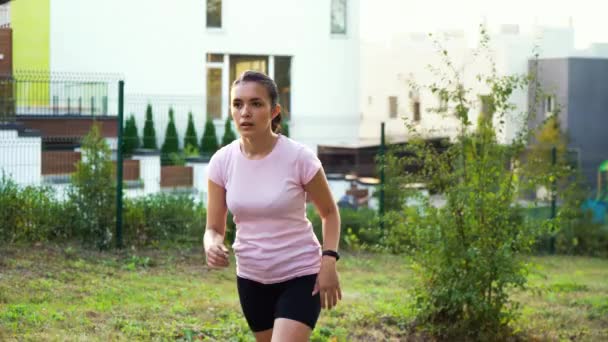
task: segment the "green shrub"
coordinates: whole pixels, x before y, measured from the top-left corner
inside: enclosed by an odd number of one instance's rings
[[[340,244],[341,248],[350,249],[366,249],[378,245],[381,240],[382,233],[378,224],[376,211],[371,209],[363,208],[356,210],[352,209],[340,208],[341,228]],[[308,207],[307,216],[313,225],[313,229],[319,241],[322,241],[322,221],[313,205]]]
[[[18,233],[18,225],[21,220],[22,210],[22,200],[20,194],[20,190],[17,184],[8,176],[3,173],[0,182],[0,208],[2,208],[0,211],[0,240],[10,242],[15,240]]]
[[[105,140],[101,135],[99,125],[95,123],[84,139],[82,145],[82,159],[76,164],[76,171],[71,178],[71,186],[68,192],[68,196],[75,210],[74,217],[77,231],[76,235],[83,239],[83,243],[88,244],[94,243],[99,250],[109,248],[115,227],[116,204],[115,200],[116,194],[116,185],[110,149]]]
[[[178,136],[175,124],[174,117],[174,113],[172,107],[169,110],[169,121],[166,130],[165,136],[165,140],[161,148],[161,161],[162,165],[172,165],[172,155],[179,154],[179,147]]]
[[[205,217],[205,210],[202,203],[195,203],[188,195],[180,195],[159,193],[141,197],[124,200],[124,229],[125,243],[138,246],[153,245],[164,242],[196,242],[201,240],[204,233]]]
[[[71,238],[71,217],[68,211],[68,203],[57,200],[54,190],[50,187],[40,186],[19,186],[8,177],[4,176],[0,180],[0,224],[0,241],[11,242],[41,242]]]
[[[608,225],[602,225],[595,223],[588,217],[584,217],[580,219],[575,220],[561,227],[560,231],[557,232],[555,237],[556,253],[560,254],[575,255],[582,255],[598,257],[608,257]]]
[[[233,141],[236,140],[236,135],[232,127],[232,120],[230,116],[226,119],[225,125],[224,134],[222,138],[222,146],[225,146],[229,144]]]
[[[400,177],[397,189],[405,189],[409,184],[422,183],[445,196],[447,204],[436,208],[428,198],[414,193],[405,193],[408,198],[415,198],[419,204],[401,209],[388,215],[387,221],[393,226],[383,241],[394,249],[404,246],[411,259],[416,276],[414,309],[417,313],[417,322],[435,338],[442,340],[504,340],[509,334],[509,323],[514,319],[518,305],[510,297],[513,288],[525,288],[527,269],[524,256],[531,251],[534,240],[552,224],[545,219],[538,224],[528,224],[517,201],[516,169],[510,167],[521,154],[526,139],[517,140],[511,145],[505,146],[498,143],[497,132],[514,107],[508,101],[514,91],[528,86],[528,76],[498,76],[495,72],[475,78],[487,92],[482,98],[490,102],[490,106],[479,106],[489,111],[478,115],[477,123],[473,124],[470,116],[477,111],[480,95],[471,92],[477,87],[463,86],[463,71],[455,67],[447,50],[437,40],[436,44],[442,64],[432,68],[436,76],[435,82],[427,86],[428,91],[447,100],[449,105],[434,110],[443,115],[452,116],[459,122],[458,134],[451,145],[440,151],[422,137],[425,132],[416,132],[417,126],[406,121],[411,136],[400,158],[402,162],[389,164]],[[488,34],[482,29],[480,49],[477,56],[491,60]],[[406,172],[402,165],[418,165],[416,172]],[[418,89],[419,85],[411,84],[411,88]]]
[[[201,150],[201,155],[209,157],[213,155],[217,151],[219,147],[215,127],[212,120],[208,118],[206,122],[204,132],[201,141],[201,145],[200,152]]]
[[[135,119],[132,113],[125,125],[123,141],[124,141],[123,146],[123,153],[130,155],[136,149],[140,147],[140,140],[138,136],[138,132]]]
[[[157,146],[155,128],[153,118],[152,106],[149,103],[146,109],[146,115],[144,127],[143,138],[143,148],[156,150]]]
[[[195,149],[198,151],[198,141],[196,129],[194,124],[192,112],[190,112],[188,116],[188,122],[184,140],[184,150]],[[187,155],[190,156],[192,155]]]

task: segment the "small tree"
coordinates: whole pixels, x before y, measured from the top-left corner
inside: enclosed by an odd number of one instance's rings
[[[518,306],[510,298],[511,288],[523,288],[526,282],[527,267],[523,257],[530,251],[535,239],[551,224],[546,220],[532,224],[526,221],[517,200],[516,171],[511,167],[525,146],[525,141],[517,141],[511,145],[502,145],[497,142],[494,121],[503,121],[515,108],[508,100],[514,91],[527,86],[529,78],[525,76],[497,76],[494,64],[489,75],[480,75],[476,78],[484,88],[489,89],[490,113],[483,113],[476,127],[469,118],[479,99],[478,95],[463,85],[463,71],[452,63],[449,53],[440,43],[436,42],[442,61],[441,67],[432,68],[436,76],[436,82],[428,86],[429,91],[446,99],[448,105],[438,109],[445,115],[453,115],[458,119],[460,131],[454,143],[441,152],[423,140],[413,125],[409,125],[412,135],[420,138],[408,141],[403,161],[395,165],[418,165],[417,173],[400,170],[402,187],[417,183],[426,183],[431,191],[445,196],[445,206],[434,205],[429,198],[420,193],[406,194],[419,205],[409,206],[398,212],[398,219],[394,223],[405,238],[418,280],[415,288],[418,322],[442,339],[453,340],[502,340]],[[488,51],[489,39],[483,27],[480,55]]]
[[[200,151],[203,156],[209,157],[213,155],[217,151],[219,147],[215,127],[212,120],[209,117],[206,122],[205,127],[201,141]]]
[[[192,112],[189,112],[188,123],[184,140],[184,151],[197,151],[193,154],[198,154],[198,140],[196,130],[194,125]],[[192,153],[186,153],[189,155]]]
[[[232,126],[231,121],[232,123],[231,117],[228,117],[225,123],[225,127],[224,134],[222,140],[222,146],[225,146],[229,144],[233,141],[236,140],[236,135],[232,128]]]
[[[133,113],[126,122],[124,133],[123,141],[123,153],[127,154],[131,154],[136,149],[140,147],[140,140],[138,136],[138,133],[135,119]]]
[[[148,149],[152,149],[156,150],[157,148],[156,136],[153,118],[152,107],[149,103],[146,110],[146,116],[144,128],[143,141],[143,148]]]
[[[178,136],[177,131],[175,126],[174,117],[174,113],[172,107],[169,110],[169,122],[166,129],[165,140],[163,145],[161,149],[161,161],[163,165],[171,164],[171,155],[179,153]]]
[[[76,226],[81,230],[79,235],[83,237],[85,244],[94,241],[98,249],[105,249],[110,246],[115,219],[115,201],[116,187],[110,149],[100,133],[99,126],[96,122],[82,142],[82,156],[76,167],[76,172],[72,175],[70,188],[68,194],[78,213],[75,217],[79,222]]]

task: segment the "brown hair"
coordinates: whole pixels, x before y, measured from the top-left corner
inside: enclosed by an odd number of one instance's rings
[[[263,86],[267,91],[271,101],[271,108],[273,109],[278,103],[278,89],[276,83],[268,76],[260,72],[248,70],[244,72],[233,82],[232,87],[233,88],[241,83],[248,82],[255,82]],[[272,121],[271,128],[273,132],[278,133],[281,131],[281,124],[282,118],[280,112]]]

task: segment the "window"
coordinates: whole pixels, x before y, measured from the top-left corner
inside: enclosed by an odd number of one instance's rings
[[[420,105],[421,107],[420,101],[421,100],[417,99],[413,101],[412,105],[413,119],[415,122],[419,122],[421,120],[421,116]]]
[[[222,28],[222,0],[207,0],[206,19],[206,24],[207,28]]]
[[[274,59],[274,79],[277,85],[279,94],[279,103],[282,108],[282,119],[286,121],[290,119],[291,115],[291,57],[287,56],[276,56]]]
[[[545,100],[545,113],[553,113],[555,109],[555,104],[554,97],[552,96],[547,96]]]
[[[411,110],[413,114],[413,121],[418,123],[421,119],[421,113],[420,106],[421,108],[419,91],[417,88],[413,88],[408,92],[408,96],[410,100],[411,106]]]
[[[207,68],[207,117],[213,119],[221,119],[222,117],[222,68]]]
[[[397,118],[398,108],[398,104],[397,97],[395,96],[389,96],[388,101],[389,99],[389,117],[392,118]]]
[[[218,54],[208,53],[207,56],[207,62],[214,63],[223,63],[224,57],[224,55],[222,54]]]
[[[231,113],[231,108],[229,96],[231,86],[238,77],[244,72],[248,70],[258,71],[273,77],[277,85],[279,96],[278,101],[282,108],[282,116],[284,120],[289,120],[291,113],[292,84],[291,80],[292,60],[292,56],[244,55],[226,55],[218,53],[207,53],[206,58],[206,68],[207,72],[206,85],[206,103],[207,117],[211,119],[222,119],[224,113],[229,116]],[[274,62],[273,64],[274,68],[270,67],[271,57]]]
[[[239,55],[238,55],[230,55],[230,86],[244,71],[251,70],[261,72],[267,75],[268,56]]]
[[[347,13],[346,0],[331,0],[331,34],[346,34],[347,27],[346,25]]]

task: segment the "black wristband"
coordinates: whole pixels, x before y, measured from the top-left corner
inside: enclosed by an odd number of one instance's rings
[[[325,250],[322,252],[322,256],[330,256],[335,258],[337,262],[340,258],[340,256],[338,252],[331,250]]]

